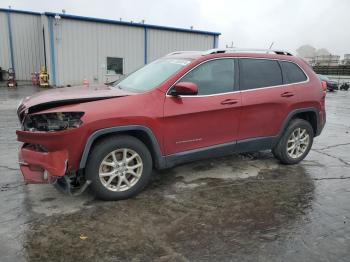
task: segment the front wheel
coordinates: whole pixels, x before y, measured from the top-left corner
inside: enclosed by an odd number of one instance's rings
[[[115,137],[109,137],[97,143],[94,147],[89,157],[86,167],[86,178],[91,181],[90,187],[97,198],[105,200],[119,200],[129,198],[138,194],[147,185],[150,180],[152,171],[152,160],[150,152],[144,144],[136,138],[129,136],[119,136]]]
[[[284,164],[294,164],[298,163],[306,157],[310,150],[312,145],[313,141],[314,134],[313,129],[309,122],[302,119],[295,119],[290,122],[288,127],[285,131],[280,140],[276,146],[272,151],[275,157],[280,160]]]

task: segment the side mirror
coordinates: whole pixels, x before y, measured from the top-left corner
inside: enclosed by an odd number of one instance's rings
[[[187,95],[197,95],[198,93],[198,87],[195,83],[189,82],[180,82],[176,84],[175,84],[173,89],[171,93],[169,93],[173,96],[177,96],[182,95],[186,96]]]

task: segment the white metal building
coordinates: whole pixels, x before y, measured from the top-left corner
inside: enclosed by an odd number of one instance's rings
[[[30,80],[32,72],[39,72],[40,66],[46,64],[50,77],[50,84],[54,86],[74,85],[81,84],[83,79],[87,79],[91,83],[101,83],[113,80],[123,74],[127,74],[144,65],[170,52],[180,50],[205,50],[217,47],[220,33],[177,28],[94,18],[47,12],[43,14],[39,13],[7,9],[0,9],[0,66],[4,69],[14,67],[18,80]]]

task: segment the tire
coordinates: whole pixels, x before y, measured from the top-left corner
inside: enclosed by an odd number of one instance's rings
[[[276,159],[280,159],[280,157],[277,151],[277,147],[278,146],[274,147],[271,151],[273,155]]]
[[[309,152],[312,146],[313,142],[314,132],[312,127],[310,123],[302,119],[292,119],[287,128],[284,132],[277,145],[272,150],[272,152],[277,159],[283,164],[287,164],[288,165],[292,164],[296,164],[303,160]],[[291,148],[288,153],[288,147]],[[298,137],[298,129],[300,133]]]
[[[152,158],[148,149],[141,141],[134,137],[125,135],[108,137],[98,142],[93,148],[89,156],[85,170],[86,179],[90,180],[91,182],[90,188],[95,196],[102,200],[120,200],[130,198],[141,192],[149,182],[152,174]],[[126,161],[129,158],[130,159],[128,164]]]

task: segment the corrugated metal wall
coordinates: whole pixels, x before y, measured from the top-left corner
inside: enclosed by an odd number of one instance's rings
[[[14,61],[17,79],[24,80],[31,80],[31,73],[40,71],[40,67],[43,63],[43,42],[41,22],[41,16],[32,15],[26,14],[21,14],[11,13],[11,22],[13,43]]]
[[[4,12],[0,12],[0,67],[4,70],[6,70],[11,66],[10,57],[9,40],[8,31],[7,14]]]
[[[216,43],[214,33],[206,32],[184,32],[179,29],[169,29],[148,25],[135,25],[97,19],[61,15],[60,19],[55,19],[55,14],[51,13],[40,14],[31,12],[1,9],[0,14],[0,65],[6,70],[11,64],[11,58],[8,21],[8,13],[10,17],[12,37],[13,58],[18,80],[30,80],[32,72],[39,71],[41,65],[45,64],[44,57],[46,53],[46,64],[50,75],[50,84],[58,86],[82,84],[82,80],[86,78],[91,83],[102,83],[106,81],[115,79],[115,75],[110,77],[107,73],[107,57],[114,57],[123,58],[123,73],[127,74],[148,63],[170,52],[181,50],[204,50],[213,48]],[[44,40],[45,42],[46,52],[44,50]],[[45,33],[43,38],[43,28]]]
[[[12,37],[13,60],[17,79],[20,80],[31,80],[31,73],[39,70],[40,66],[43,62],[43,49],[42,51],[43,42],[41,22],[41,15],[35,15],[9,12],[10,18]],[[0,64],[4,69],[8,69],[11,65],[11,60],[9,39],[8,20],[8,12],[0,12]]]
[[[107,56],[114,57],[119,57],[124,59],[124,74],[127,74],[144,65],[145,46],[145,32],[144,28],[135,27],[111,24],[99,23],[67,19],[62,19],[54,23],[54,27],[57,73],[57,85],[72,85],[81,84],[83,79],[87,79],[90,83],[106,81],[106,60]],[[214,35],[203,35],[196,33],[191,33],[171,31],[167,31],[155,29],[147,29],[147,62],[150,62],[173,51],[184,50],[205,50],[213,48],[214,42]]]
[[[148,29],[147,38],[148,36],[148,62],[150,62],[173,51],[199,50],[206,50],[214,48],[214,35],[204,35],[195,33],[191,33],[171,31],[167,31],[155,29]]]
[[[106,60],[107,56],[114,57],[119,57],[124,59],[124,73],[128,73],[143,65],[144,57],[144,29],[135,27],[117,25],[105,24],[67,19],[62,19],[56,23],[54,20],[54,26],[57,74],[57,85],[62,85],[73,84],[71,85],[81,84],[85,77],[90,83],[106,81]]]
[[[98,24],[99,40],[98,44],[99,70],[99,79],[104,79],[106,71],[105,65],[107,56],[112,57],[116,57],[123,58],[124,64],[123,63],[124,70],[123,74],[127,74],[135,70],[144,65],[144,29],[135,27],[114,25],[108,24]]]

